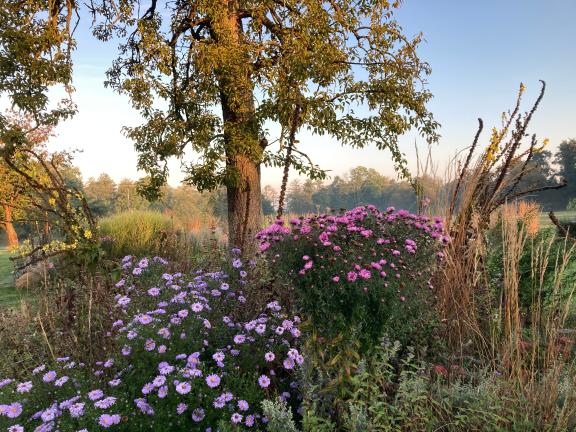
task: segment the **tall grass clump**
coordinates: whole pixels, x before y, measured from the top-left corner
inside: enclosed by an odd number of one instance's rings
[[[105,240],[105,246],[113,257],[120,257],[131,254],[138,255],[153,254],[159,251],[163,240],[172,226],[172,222],[170,218],[158,212],[150,211],[142,211],[135,210],[120,213],[103,218],[99,223],[99,230],[100,234]]]

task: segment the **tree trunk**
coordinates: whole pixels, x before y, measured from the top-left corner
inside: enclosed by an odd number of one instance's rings
[[[6,204],[3,206],[4,210],[4,214],[5,218],[4,225],[6,230],[8,246],[10,247],[17,246],[19,243],[18,236],[12,222],[12,207]]]
[[[226,156],[226,178],[228,214],[229,247],[239,247],[245,256],[249,256],[256,252],[255,234],[261,229],[261,184],[260,165],[265,144],[260,138],[260,129],[255,115],[254,90],[249,64],[251,59],[242,51],[242,27],[237,12],[227,7],[228,15],[225,26],[221,27],[216,38],[227,41],[230,46],[230,57],[222,67],[215,70],[219,85],[224,127],[224,141]]]
[[[227,186],[229,241],[230,247],[239,247],[244,253],[244,255],[253,255],[256,250],[256,245],[255,236],[261,228],[261,202],[260,179],[260,165],[244,155],[238,155],[234,157],[234,168],[238,173],[242,182],[241,186]]]

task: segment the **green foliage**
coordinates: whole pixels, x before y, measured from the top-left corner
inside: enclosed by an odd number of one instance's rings
[[[12,106],[27,114],[34,114],[39,126],[54,125],[61,119],[71,116],[76,111],[69,99],[63,99],[58,107],[51,107],[48,92],[53,87],[59,85],[71,91],[72,71],[71,52],[74,46],[71,32],[74,25],[72,20],[74,3],[60,0],[48,4],[42,0],[32,0],[21,3],[8,0],[1,0],[0,5],[0,55],[3,60],[0,64],[0,95],[8,97]],[[0,141],[5,143],[14,142],[15,131],[4,116],[0,115]]]
[[[144,253],[155,253],[159,251],[160,244],[162,235],[173,226],[170,218],[158,212],[150,211],[129,211],[110,216],[102,219],[99,223],[99,230],[101,235],[107,239],[103,242],[104,246],[113,257],[119,257],[127,255],[141,255]]]
[[[263,414],[267,417],[268,421],[266,425],[266,430],[269,432],[297,432],[298,430],[294,421],[292,412],[285,401],[278,399],[274,401],[266,400],[262,401],[261,403]]]

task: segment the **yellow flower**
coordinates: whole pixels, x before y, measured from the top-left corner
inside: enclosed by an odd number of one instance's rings
[[[548,145],[549,143],[549,139],[547,138],[546,137],[543,141],[543,147]]]
[[[520,85],[520,94],[524,93],[525,89],[526,91],[526,86],[522,83]]]
[[[56,201],[52,196],[48,201],[51,206],[55,206],[56,205]]]
[[[92,232],[89,230],[85,230],[84,233],[84,237],[87,239],[91,239],[92,237]]]

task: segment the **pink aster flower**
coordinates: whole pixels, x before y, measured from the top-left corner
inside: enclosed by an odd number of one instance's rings
[[[356,272],[352,271],[351,271],[347,273],[347,280],[351,282],[353,282],[357,280],[358,274]]]

